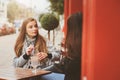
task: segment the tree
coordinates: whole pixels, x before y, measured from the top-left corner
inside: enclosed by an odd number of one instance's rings
[[[39,17],[42,19],[39,19],[43,28],[46,30],[48,30],[48,38],[50,41],[50,31],[53,30],[53,45],[54,43],[54,37],[55,39],[54,29],[58,27],[59,23],[59,21],[55,16],[55,15],[51,13],[47,13],[47,14],[42,15],[42,17]]]
[[[13,0],[9,2],[7,8],[7,16],[9,20],[9,22],[14,22],[15,19],[21,19],[33,16],[33,12],[31,8],[27,8],[25,5],[18,3],[14,0]],[[32,12],[31,13],[31,11],[32,11]]]
[[[16,17],[16,13],[18,16],[19,12],[19,8],[17,3],[15,2],[17,1],[10,1],[12,2],[8,3],[7,10],[7,16],[9,20],[9,22],[13,22]]]
[[[54,12],[55,12],[59,14],[60,15],[62,15],[64,12],[64,0],[49,0],[51,4],[50,7],[53,13]]]
[[[50,9],[52,12],[53,13],[55,13],[57,15],[60,22],[60,23],[63,21],[64,7],[64,0],[49,0],[50,4],[51,2]],[[60,30],[61,28],[59,27],[63,25],[60,24],[57,29],[55,30]]]

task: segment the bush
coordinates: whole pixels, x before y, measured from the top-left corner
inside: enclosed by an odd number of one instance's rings
[[[53,14],[47,13],[49,14],[44,14],[41,18],[40,20],[41,24],[41,25],[44,29],[49,31],[54,29],[58,27],[59,23],[59,21]]]

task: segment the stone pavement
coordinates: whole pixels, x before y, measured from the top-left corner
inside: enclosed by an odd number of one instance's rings
[[[12,34],[10,35],[0,36],[0,66],[3,66],[12,65],[12,60],[14,56],[14,45],[16,38],[17,34]]]
[[[15,55],[14,50],[14,46],[16,39],[18,35],[18,33],[14,34],[13,34],[2,36],[0,36],[0,66],[12,66],[12,61]],[[62,35],[60,31],[58,31],[57,33],[56,31],[56,36],[55,41],[56,45],[59,44],[61,39]],[[41,34],[45,37],[47,37],[47,31],[45,31],[41,29],[40,31],[40,35]],[[51,33],[51,38],[52,36],[52,31]]]

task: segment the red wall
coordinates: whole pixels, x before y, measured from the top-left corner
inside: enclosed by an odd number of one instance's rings
[[[64,24],[63,31],[66,36],[67,28],[67,23],[66,25],[68,16],[74,13],[82,11],[80,12],[84,11],[81,9],[83,9],[82,6],[83,8],[82,3],[83,3],[82,0],[64,0],[64,6],[65,4],[64,9]]]
[[[87,80],[95,80],[93,78],[94,74],[93,76],[94,71],[93,73],[94,69],[94,53],[93,55],[94,50],[94,46],[95,42],[94,44],[95,39],[94,41],[95,35],[95,17],[96,19],[95,14],[95,2],[93,1],[87,0],[85,1],[83,0],[83,36],[82,40],[83,38],[82,43],[82,79],[84,79],[84,77],[87,77]],[[90,76],[90,79],[89,78]]]
[[[82,67],[82,72],[83,76],[81,77],[87,76],[87,80],[120,80],[120,60],[119,62],[120,56],[120,30],[120,5],[119,7],[120,0],[83,0],[83,11],[84,15],[83,36],[83,48],[82,55],[83,53],[82,62],[83,60]]]

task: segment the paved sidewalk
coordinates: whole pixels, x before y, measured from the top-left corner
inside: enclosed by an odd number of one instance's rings
[[[10,35],[0,36],[0,66],[3,66],[12,65],[12,61],[14,54],[14,46],[17,34],[12,34]]]
[[[12,61],[15,55],[14,50],[14,46],[16,39],[18,35],[18,33],[16,34],[7,35],[3,36],[0,36],[0,66],[12,66]],[[55,41],[56,45],[59,44],[62,36],[61,32],[56,32],[56,36]],[[47,32],[43,30],[40,30],[40,34],[41,34],[45,37],[46,36],[47,38]],[[52,31],[51,33],[51,38],[52,36]]]

